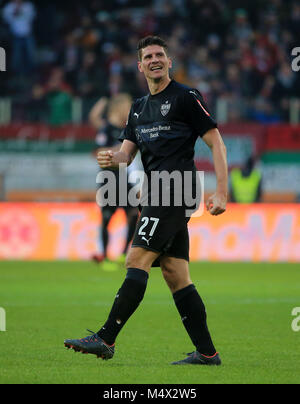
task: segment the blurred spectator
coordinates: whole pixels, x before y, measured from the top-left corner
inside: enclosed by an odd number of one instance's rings
[[[230,189],[231,201],[239,203],[252,203],[261,201],[262,193],[262,178],[261,174],[259,170],[255,168],[255,161],[253,157],[249,157],[242,169],[238,168],[232,169],[230,175],[231,185]]]
[[[78,43],[79,42],[78,38],[74,32],[69,32],[64,38],[64,40],[60,46],[58,52],[57,62],[63,69],[65,73],[65,77],[67,82],[73,87],[75,86],[76,82],[76,78],[79,67],[80,69],[80,64],[82,56],[82,51]]]
[[[12,43],[12,67],[15,73],[23,73],[25,74],[31,72],[34,66],[35,52],[35,47],[32,29],[33,21],[35,17],[35,6],[30,2],[19,0],[13,0],[6,4],[3,10],[3,18],[10,28]]]
[[[272,95],[273,100],[278,100],[283,98],[287,98],[293,95],[296,95],[294,91],[295,89],[296,74],[292,70],[290,64],[283,62],[279,67],[277,74],[275,76],[275,82],[273,90]]]
[[[253,32],[250,25],[248,21],[248,17],[247,12],[245,9],[237,9],[235,13],[235,17],[234,22],[232,28],[232,34],[237,38],[240,40],[249,40],[252,35]]]
[[[259,122],[263,124],[271,124],[280,123],[282,120],[280,115],[276,110],[272,104],[267,98],[261,97],[260,98],[256,98],[253,102],[253,106],[249,111],[249,118],[255,121]]]
[[[55,126],[59,125],[63,125],[71,122],[72,116],[72,101],[71,90],[64,80],[64,73],[62,69],[58,67],[54,68],[46,85],[44,89],[45,93],[46,101],[48,106],[49,112],[48,120],[49,124]]]
[[[300,3],[293,0],[250,0],[240,3],[235,0],[133,0],[115,0],[108,2],[103,0],[77,1],[73,3],[45,0],[35,0],[36,9],[31,3],[24,0],[7,0],[3,9],[3,19],[8,25],[0,27],[0,45],[6,48],[1,39],[11,37],[13,72],[32,72],[34,56],[36,52],[35,74],[13,75],[8,68],[9,80],[2,74],[0,86],[2,93],[21,98],[26,98],[34,85],[44,81],[53,66],[60,66],[64,77],[63,81],[72,89],[73,94],[82,98],[85,112],[101,96],[111,96],[120,92],[129,92],[133,98],[141,96],[147,89],[145,81],[136,68],[136,44],[141,37],[148,34],[156,34],[167,37],[173,62],[172,75],[175,79],[196,87],[202,92],[213,112],[219,98],[228,103],[229,120],[255,120],[259,122],[288,121],[290,97],[300,97],[300,75],[291,71],[291,49],[299,45],[300,29]],[[37,47],[34,53],[33,26],[35,20]],[[70,92],[63,92],[65,97],[70,97]],[[88,118],[84,111],[83,118]],[[32,93],[36,94],[36,86]]]
[[[295,41],[297,37],[299,40],[300,34],[300,5],[299,3],[295,1],[292,6],[289,17],[288,26],[288,28],[295,39]],[[295,42],[295,47],[297,45]]]
[[[242,90],[242,88],[240,80],[240,71],[238,65],[234,64],[229,64],[226,69],[225,76],[226,74],[225,81],[225,89],[229,97],[236,97],[241,96]]]
[[[270,38],[266,36],[261,33],[256,33],[256,35],[253,52],[255,59],[255,67],[258,72],[263,76],[264,76],[272,72],[276,65],[277,59],[277,52],[278,50],[276,45]]]
[[[297,88],[296,75],[291,69],[291,67],[288,63],[284,62],[280,65],[278,72],[274,78],[274,84],[271,91],[270,98],[277,109],[280,113],[281,117],[284,121],[288,120],[289,114],[289,99],[298,94],[299,88]]]
[[[158,25],[158,30],[162,36],[169,37],[174,26],[180,22],[180,15],[179,15],[175,6],[171,1],[167,1],[163,2],[162,7],[160,14],[156,16],[157,21]],[[145,32],[146,35],[150,33]]]
[[[84,53],[81,66],[77,73],[76,87],[78,95],[84,98],[93,97],[91,98],[107,95],[108,93],[108,76],[104,66],[97,60],[95,52],[91,51],[88,51]]]
[[[89,50],[95,49],[98,43],[99,39],[99,34],[92,19],[88,16],[84,16],[81,21],[79,28],[75,30],[76,36],[80,37],[80,41],[81,45],[84,49]]]
[[[108,73],[106,68],[97,58],[95,52],[91,51],[86,51],[83,56],[82,61],[81,67],[77,72],[76,83],[75,87],[77,96],[81,97],[82,101],[82,108],[83,119],[86,120],[89,112],[93,105],[99,97],[105,96],[109,96],[109,84],[108,86],[109,78]]]
[[[28,103],[28,119],[33,122],[41,122],[39,123],[47,122],[48,118],[48,107],[44,89],[40,84],[35,84],[32,89],[31,96]]]
[[[136,70],[137,72],[136,56],[135,54],[127,53],[126,53],[122,55],[121,62],[121,69],[120,73],[121,75],[122,83],[120,87],[122,92],[128,93],[135,97],[139,97],[141,95],[140,94],[138,90],[138,84],[136,80]]]

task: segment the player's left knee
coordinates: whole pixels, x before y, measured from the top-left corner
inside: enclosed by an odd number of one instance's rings
[[[178,261],[178,260],[172,257],[164,257],[161,261],[161,267],[163,276],[172,293],[190,284],[191,282],[188,267],[188,263],[182,260]]]
[[[173,270],[173,266],[171,257],[164,256],[166,257],[162,257],[160,261],[161,267],[161,269],[165,272],[172,272]]]
[[[176,263],[172,257],[163,257],[160,262],[163,275],[169,278],[176,278],[178,269]]]

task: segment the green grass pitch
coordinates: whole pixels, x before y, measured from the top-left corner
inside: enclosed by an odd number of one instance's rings
[[[152,270],[143,302],[121,332],[117,340],[115,357],[109,361],[103,361],[92,355],[84,355],[66,349],[63,344],[64,338],[74,338],[87,336],[86,328],[97,331],[106,319],[115,295],[125,276],[125,271],[105,272],[90,262],[0,262],[0,306],[6,310],[6,331],[0,332],[0,383],[11,384],[65,383],[130,384],[240,384],[244,383],[267,384],[292,384],[300,382],[300,333],[292,330],[292,309],[300,306],[300,267],[295,264],[207,263],[191,263],[191,277],[206,305],[208,317],[208,323],[214,342],[224,363],[219,367],[191,366],[171,366],[170,362],[184,358],[184,353],[194,349],[185,332],[169,291],[158,268]]]

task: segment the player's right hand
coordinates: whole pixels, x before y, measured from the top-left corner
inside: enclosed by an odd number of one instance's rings
[[[113,165],[113,161],[114,152],[110,150],[106,150],[108,151],[99,151],[97,154],[97,161],[100,167],[103,168],[111,167]]]

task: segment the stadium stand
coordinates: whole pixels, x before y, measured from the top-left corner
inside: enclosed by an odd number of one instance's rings
[[[92,156],[94,133],[87,125],[90,108],[99,97],[112,95],[119,92],[128,92],[135,98],[145,94],[147,85],[136,70],[136,44],[139,37],[156,33],[168,37],[174,63],[172,77],[199,89],[219,123],[230,151],[229,158],[230,167],[241,165],[254,151],[263,176],[263,201],[295,201],[299,199],[300,187],[296,180],[292,183],[286,179],[298,171],[300,162],[299,115],[300,73],[292,70],[292,49],[298,46],[297,40],[300,36],[300,4],[291,0],[256,0],[243,2],[216,0],[135,1],[117,0],[107,2],[102,0],[66,2],[48,1],[20,2],[20,4],[31,4],[26,31],[20,40],[20,28],[9,16],[9,9],[15,1],[0,1],[1,26],[0,31],[0,46],[5,49],[8,58],[6,71],[0,73],[0,172],[3,178],[2,199],[15,200],[17,195],[26,200],[39,191],[50,197],[57,188],[60,198],[68,198],[68,191],[75,195],[78,191],[78,200],[95,189],[96,166]],[[208,169],[206,185],[208,192],[213,181],[210,172],[210,162],[205,160],[205,152],[198,147],[196,156],[199,168]],[[35,169],[37,164],[41,167],[38,173]]]

